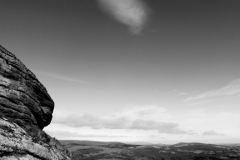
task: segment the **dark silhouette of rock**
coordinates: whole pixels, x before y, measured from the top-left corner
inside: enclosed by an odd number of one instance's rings
[[[55,155],[58,158],[49,158],[52,159],[67,159],[68,151],[63,148],[58,141],[54,139],[49,136],[42,130],[45,126],[49,125],[52,119],[52,115],[54,107],[54,103],[48,93],[46,89],[39,81],[36,77],[15,55],[11,53],[1,46],[0,47],[0,119],[0,159],[7,153],[13,154],[28,155],[27,159],[31,159],[31,156],[40,159],[49,159],[47,153],[44,152],[48,150],[52,152],[50,157]],[[38,155],[37,151],[40,147],[43,154],[39,152],[40,155]],[[36,150],[32,152],[31,146],[35,146]],[[47,148],[47,150],[42,148]],[[58,156],[58,152],[60,156]],[[46,154],[46,156],[42,155]]]

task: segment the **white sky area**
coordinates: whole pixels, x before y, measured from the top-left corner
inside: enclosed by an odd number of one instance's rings
[[[128,67],[123,68],[124,64],[119,64],[122,70],[118,70],[111,62],[107,62],[106,66],[114,68],[111,76],[107,77],[101,76],[103,81],[92,81],[91,77],[89,81],[80,77],[76,78],[44,72],[38,72],[43,79],[54,79],[59,82],[59,86],[66,86],[62,89],[52,88],[53,92],[61,92],[66,94],[61,95],[53,93],[57,108],[53,115],[53,120],[50,126],[45,129],[47,133],[60,139],[70,139],[106,141],[136,142],[141,141],[155,143],[197,142],[214,143],[233,143],[240,140],[240,110],[238,106],[240,105],[240,79],[233,79],[224,83],[216,83],[219,85],[199,84],[197,79],[191,83],[190,79],[185,82],[180,83],[177,79],[170,81],[171,75],[162,82],[155,81],[153,74],[160,81],[164,75],[157,75],[157,70],[152,63],[151,69],[147,70],[145,65],[141,64],[142,71],[133,75],[131,69],[128,73]],[[117,21],[129,27],[129,31],[137,37],[141,36],[141,33],[146,25],[149,15],[150,8],[143,1],[137,0],[98,0],[99,7],[104,12],[108,14]],[[128,52],[137,52],[136,48]],[[162,68],[174,68],[166,65]],[[181,75],[182,81],[184,80],[184,75]],[[140,77],[142,72],[145,77]],[[191,79],[195,79],[193,73]],[[186,71],[181,72],[187,75]],[[125,52],[120,49],[120,53]],[[142,52],[138,50],[138,55]],[[177,78],[176,75],[171,78]],[[186,68],[190,69],[191,65]],[[161,86],[156,88],[153,86]]]
[[[36,75],[39,80],[47,89],[55,104],[52,123],[44,129],[48,134],[59,139],[134,142],[164,143],[168,144],[182,142],[227,143],[240,143],[240,78],[239,74],[240,64],[240,40],[239,1],[209,1],[175,0],[171,1],[147,0],[77,0],[28,1],[24,3],[17,0],[1,2],[0,19],[1,17],[0,44],[15,55]]]
[[[155,143],[166,143],[189,142],[222,143],[233,143],[240,139],[240,127],[239,123],[240,119],[239,112],[239,107],[240,102],[239,98],[240,92],[240,80],[236,79],[220,88],[195,95],[191,95],[174,90],[172,92],[176,94],[171,98],[177,97],[181,100],[176,103],[171,103],[172,108],[167,104],[163,104],[154,102],[150,102],[147,104],[126,104],[110,112],[106,107],[96,108],[96,111],[89,110],[86,108],[77,108],[71,109],[66,102],[66,99],[62,100],[58,99],[55,101],[62,101],[58,105],[58,110],[54,111],[54,117],[50,126],[45,129],[46,132],[60,139],[69,139],[111,141],[133,142],[140,141]],[[71,106],[78,105],[78,98],[71,98]]]

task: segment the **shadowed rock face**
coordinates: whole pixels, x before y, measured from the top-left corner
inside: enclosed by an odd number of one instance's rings
[[[21,126],[21,127],[28,126],[37,126],[41,129],[50,124],[52,118],[52,114],[54,107],[54,103],[44,86],[40,83],[34,74],[17,58],[13,54],[9,52],[0,45],[0,114]]]

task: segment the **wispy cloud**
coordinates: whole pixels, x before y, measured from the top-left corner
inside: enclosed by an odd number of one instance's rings
[[[130,27],[130,31],[134,34],[138,34],[143,30],[144,26],[146,23],[148,15],[148,7],[140,0],[98,0],[99,3],[102,10],[103,10],[109,14],[115,19],[121,23],[122,23]]]
[[[163,107],[160,107],[156,105],[147,105],[141,106],[138,105],[124,109],[121,110],[114,114],[117,116],[125,116],[132,117],[136,119],[137,118],[147,118],[145,117],[153,118],[155,116],[168,117],[170,116],[167,109]]]
[[[96,115],[85,114],[81,115],[72,114],[65,117],[66,118],[62,117],[61,118],[55,117],[53,120],[53,122],[69,126],[76,127],[90,127],[94,129],[124,129],[145,130],[156,130],[160,133],[173,134],[187,134],[188,132],[183,130],[179,128],[179,124],[178,123],[170,122],[159,121],[149,120],[136,119],[132,119],[128,117],[115,117],[117,118],[111,117],[104,117]]]
[[[205,136],[224,136],[224,134],[215,132],[216,131],[211,130],[210,131],[206,131],[202,134]]]
[[[65,138],[72,137],[72,138],[75,137],[75,138],[79,137],[83,138],[82,137],[90,138],[95,137],[99,137],[103,138],[108,137],[126,137],[128,136],[120,135],[106,135],[100,134],[84,133],[73,132],[67,131],[56,130],[54,131],[46,130],[47,133],[52,136],[57,137]]]
[[[55,78],[61,80],[72,82],[76,83],[80,83],[85,84],[92,85],[92,84],[82,80],[75,79],[69,78],[65,76],[61,75],[59,75],[52,73],[45,72],[35,71],[35,73],[47,76],[53,78]]]
[[[188,94],[183,92],[182,92],[178,94],[181,95],[183,95],[181,96]]]
[[[148,120],[149,121],[139,119],[132,121],[132,127],[131,125],[130,129],[134,129],[149,130],[158,130],[159,133],[174,134],[186,134],[189,133],[179,128],[179,124],[171,122],[164,122]]]
[[[179,94],[181,96],[187,95],[187,93],[176,89],[174,89],[173,92],[175,92]]]
[[[184,100],[187,101],[197,100],[199,99],[208,98],[217,96],[228,95],[235,95],[240,93],[240,79],[238,79],[231,82],[231,83],[224,87],[217,90],[213,90],[199,95],[194,97],[189,97],[186,99]]]

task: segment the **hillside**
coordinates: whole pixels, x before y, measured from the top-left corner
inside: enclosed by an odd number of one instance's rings
[[[240,147],[236,147],[224,145],[220,145],[199,143],[180,143],[172,145],[140,145],[135,145],[123,143],[109,142],[85,141],[77,141],[71,140],[73,141],[60,141],[63,145],[71,151],[73,155],[73,160],[101,160],[105,159],[105,160],[109,159],[120,160],[222,160],[220,159],[230,160],[234,159],[236,160],[240,159]]]

